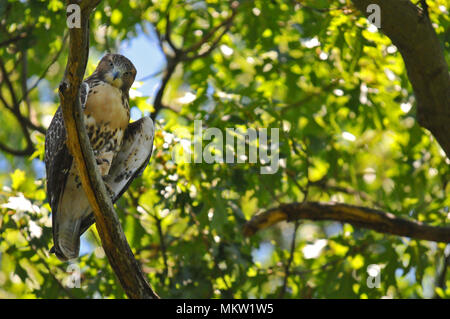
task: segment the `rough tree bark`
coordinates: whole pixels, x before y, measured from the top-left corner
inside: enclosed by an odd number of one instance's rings
[[[79,94],[79,88],[84,76],[89,52],[89,16],[101,0],[86,0],[82,1],[70,0],[66,4],[78,4],[81,9],[81,28],[70,28],[69,55],[64,78],[59,87],[60,99],[68,138],[67,142],[68,148],[75,160],[82,183],[83,188],[93,209],[97,228],[103,247],[111,265],[117,276],[125,292],[129,298],[159,298],[146,281],[145,277],[129,246],[118,218],[99,172],[88,136],[85,129],[83,114],[81,108]]]
[[[408,76],[413,88],[417,102],[417,117],[419,124],[430,131],[444,150],[448,158],[450,158],[450,78],[442,47],[426,12],[422,10],[408,0],[351,0],[354,4],[364,15],[368,16],[372,13],[366,11],[370,4],[379,5],[381,16],[381,31],[387,36],[398,49],[402,56],[405,64]]]
[[[441,242],[450,243],[450,227],[434,227],[418,222],[398,217],[393,214],[373,209],[345,204],[339,203],[306,202],[304,203],[297,203],[285,204],[253,216],[251,220],[246,223],[244,227],[244,235],[250,236],[261,230],[271,226],[281,221],[294,221],[304,219],[317,221],[326,220],[331,220],[348,223],[356,226],[374,230],[383,233],[409,237],[417,239]]]

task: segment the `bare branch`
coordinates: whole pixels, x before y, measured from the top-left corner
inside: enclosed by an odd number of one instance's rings
[[[29,128],[33,130],[35,130],[45,135],[46,131],[46,129],[41,126],[38,126],[31,122],[31,120],[26,117],[24,117],[21,113],[19,109],[14,108],[7,103],[5,99],[1,93],[0,94],[0,100],[5,108],[9,111],[16,117],[19,122],[21,122]]]
[[[4,144],[0,144],[0,150],[11,154],[17,156],[28,156],[34,153],[34,146],[27,128],[24,118],[20,113],[20,109],[15,92],[4,63],[0,57],[0,70],[2,74],[2,78],[6,84],[10,93],[13,105],[11,106],[7,103],[0,91],[0,100],[8,110],[10,110],[15,116],[19,123],[24,137],[26,141],[27,147],[23,150],[17,150],[10,147]]]
[[[318,8],[310,6],[307,5],[302,3],[302,1],[296,0],[291,1],[295,4],[299,5],[302,8],[319,13],[327,13],[333,11],[338,11],[342,10],[345,12],[343,13],[347,13],[352,9],[350,9],[346,6],[339,7],[333,8]]]
[[[7,153],[11,154],[15,156],[29,156],[33,154],[35,150],[33,146],[28,145],[25,149],[21,150],[14,149],[0,142],[0,150]]]
[[[327,178],[323,178],[323,179],[313,182],[310,183],[310,186],[317,187],[325,191],[330,191],[340,193],[351,194],[349,195],[355,196],[367,202],[369,202],[376,207],[381,208],[382,206],[375,201],[366,193],[362,191],[353,189],[349,187],[341,186],[337,185],[333,182],[332,181],[328,181]]]
[[[0,68],[2,72],[2,75],[9,90],[12,100],[12,105],[8,104],[3,96],[0,96],[0,100],[3,104],[5,108],[9,110],[17,119],[21,123],[25,136],[30,135],[24,128],[26,127],[44,134],[46,133],[46,129],[38,124],[34,123],[31,119],[23,115],[20,110],[20,104],[25,101],[29,110],[30,110],[30,106],[28,100],[29,93],[36,88],[42,79],[44,79],[47,74],[49,69],[57,60],[64,49],[68,34],[66,34],[63,39],[63,43],[61,48],[52,59],[36,82],[28,89],[26,85],[26,58],[23,53],[22,58],[16,61],[21,61],[22,65],[21,83],[22,89],[22,97],[18,99],[9,77],[10,75],[7,71],[3,61],[0,60]],[[26,152],[19,151],[18,153],[25,154],[20,156],[31,155]],[[17,65],[12,68],[15,70]]]
[[[14,88],[10,79],[9,76],[8,72],[7,72],[5,64],[1,58],[0,59],[0,69],[3,75],[2,74],[2,78],[6,84],[9,90],[13,104],[14,109],[15,108],[19,108],[19,104],[18,101]]]
[[[151,115],[152,119],[154,120],[161,109],[166,108],[162,101],[165,89],[172,76],[175,71],[177,66],[180,62],[191,61],[198,58],[204,57],[211,53],[217,46],[221,39],[228,31],[234,18],[237,14],[238,2],[233,2],[231,6],[232,10],[232,14],[228,18],[218,25],[210,30],[204,37],[187,49],[177,48],[174,44],[171,38],[171,31],[172,33],[169,10],[170,4],[169,2],[166,14],[166,26],[164,38],[168,43],[174,52],[174,56],[169,56],[166,54],[167,65],[166,70],[159,89],[157,91],[153,105],[155,110]],[[224,29],[212,42],[206,51],[201,53],[195,53],[191,56],[187,55],[196,51],[211,38],[213,37],[216,32],[222,28],[224,26]],[[160,40],[161,38],[159,32],[157,32]],[[161,40],[160,43],[162,45]]]
[[[283,284],[280,290],[279,297],[280,299],[283,298],[286,291],[288,279],[291,273],[291,266],[293,259],[295,251],[296,245],[296,240],[298,228],[300,224],[298,220],[295,223],[291,241],[291,245],[289,255],[289,257],[284,267],[284,275]]]
[[[22,32],[16,36],[14,36],[4,41],[0,42],[0,47],[7,46],[11,44],[19,41],[25,39],[28,35],[28,33],[26,32]]]
[[[20,57],[20,61],[22,65],[21,70],[21,74],[20,78],[22,93],[24,95],[27,93],[27,87],[28,69],[28,65],[27,56],[28,58],[27,50],[25,47],[21,52]],[[30,102],[28,96],[24,96],[23,98],[24,101],[27,107],[28,114],[30,114],[31,109]]]
[[[192,52],[196,51],[201,48],[201,46],[207,42],[218,30],[229,25],[237,14],[237,10],[238,4],[234,4],[237,2],[233,2],[232,5],[232,14],[226,19],[221,23],[213,28],[202,37],[201,39],[191,46],[184,51],[186,54]]]
[[[170,17],[170,9],[172,1],[169,1],[168,6],[167,4],[166,19],[166,24],[165,33],[164,37],[167,42],[176,55],[180,53],[180,49],[175,46],[172,39],[171,33],[172,33]]]
[[[374,230],[381,233],[392,234],[398,236],[405,236],[421,240],[425,240],[450,243],[450,227],[440,227],[430,226],[423,223],[398,217],[393,214],[369,208],[339,203],[304,202],[306,203],[297,203],[285,204],[280,206],[255,215],[244,226],[244,234],[249,237],[258,231],[269,227],[281,221],[312,220],[317,221],[330,220],[347,223],[351,224],[355,226]]]
[[[286,112],[295,108],[295,109],[309,102],[314,98],[321,95],[329,92],[334,88],[337,86],[339,81],[337,79],[333,79],[329,84],[323,85],[318,89],[306,93],[306,96],[299,100],[289,104],[283,105],[280,111],[282,115],[286,113]]]
[[[103,247],[111,265],[115,272],[126,294],[131,298],[159,298],[146,281],[145,277],[128,244],[119,220],[98,169],[89,139],[85,129],[84,120],[79,97],[79,90],[85,71],[89,50],[89,17],[92,11],[98,4],[100,0],[91,1],[85,0],[79,3],[81,10],[81,28],[74,28],[70,29],[69,55],[64,78],[59,88],[61,103],[68,140],[67,141],[68,148],[75,160],[84,190],[94,212],[97,228]],[[68,4],[78,2],[75,0],[69,0]]]
[[[168,62],[167,68],[164,74],[164,76],[162,80],[161,85],[157,92],[153,105],[155,110],[151,115],[151,118],[154,120],[159,112],[164,106],[162,102],[164,92],[167,85],[172,76],[176,69],[176,67],[180,61],[179,56],[178,54],[175,58],[176,59],[169,58],[171,57],[166,57]]]
[[[443,255],[443,259],[441,269],[435,281],[435,287],[438,288],[438,287],[445,291],[446,288],[446,279],[448,270],[450,267],[450,252],[446,253],[446,251],[444,248]],[[439,298],[438,294],[436,293],[435,292],[434,298]]]
[[[63,41],[62,45],[60,49],[55,55],[49,63],[36,82],[29,88],[28,89],[18,101],[19,103],[28,96],[31,91],[35,89],[38,85],[46,76],[51,66],[57,61],[61,54],[65,49],[65,45],[68,37],[68,33],[67,32],[64,36],[62,41]]]
[[[232,19],[235,17],[233,16],[225,26],[225,27],[221,33],[217,37],[210,45],[208,49],[201,53],[198,53],[192,56],[188,56],[186,54],[183,58],[184,61],[190,61],[207,56],[208,55],[216,48],[222,38],[229,30],[232,24]]]

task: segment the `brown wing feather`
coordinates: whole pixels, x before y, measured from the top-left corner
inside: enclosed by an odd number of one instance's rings
[[[46,168],[47,184],[47,196],[52,212],[52,222],[54,226],[58,212],[58,204],[64,191],[70,169],[72,165],[73,159],[67,147],[66,142],[67,136],[61,107],[58,108],[54,116],[46,133],[45,142],[45,158],[44,160]],[[80,89],[80,99],[82,107],[85,105],[89,88],[89,83],[83,82]],[[54,237],[55,235],[55,227],[52,227]]]
[[[53,215],[57,213],[59,198],[63,192],[66,181],[73,159],[68,150],[66,144],[66,132],[61,108],[59,106],[47,131],[45,141],[45,160],[47,180],[47,195],[52,211]]]

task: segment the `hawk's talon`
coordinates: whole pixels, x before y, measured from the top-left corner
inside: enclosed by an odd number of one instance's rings
[[[109,165],[110,164],[109,160],[102,158],[96,158],[96,161],[97,165],[101,165],[106,163],[107,164]]]
[[[104,184],[109,196],[110,196],[110,197],[112,200],[115,194],[111,187],[109,186],[105,180],[105,177],[103,177]]]
[[[107,175],[109,171],[110,166],[110,162],[108,159],[102,158],[96,158],[96,162],[100,172],[101,176],[103,177],[107,176]]]

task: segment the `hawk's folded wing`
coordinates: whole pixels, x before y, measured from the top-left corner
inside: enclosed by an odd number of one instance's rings
[[[113,161],[107,177],[103,179],[113,193],[111,198],[113,202],[117,201],[128,188],[133,180],[141,174],[149,162],[151,157],[153,148],[154,130],[153,122],[150,117],[144,117],[137,121],[129,124],[125,133],[121,149]],[[86,218],[82,220],[80,230],[80,235],[84,233],[95,221],[94,214],[91,212]]]

